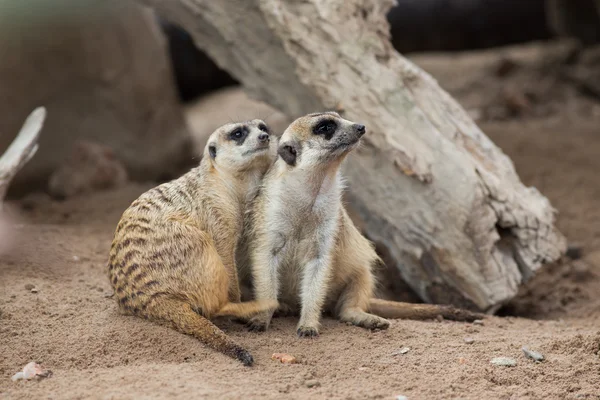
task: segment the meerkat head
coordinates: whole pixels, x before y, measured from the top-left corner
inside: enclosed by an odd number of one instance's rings
[[[321,164],[343,159],[351,150],[358,146],[360,139],[366,132],[365,126],[345,119],[335,112],[325,112],[306,115],[295,120],[286,130],[281,137],[278,148],[278,153],[288,166]]]
[[[256,119],[248,122],[226,124],[217,129],[209,138],[204,151],[204,157],[218,169],[234,173],[241,173],[253,170],[257,170],[263,173],[269,168],[276,156],[277,139],[270,131],[267,125],[261,120]]]

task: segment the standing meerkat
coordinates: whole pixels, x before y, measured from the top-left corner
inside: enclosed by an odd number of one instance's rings
[[[208,319],[218,316],[231,316],[246,320],[258,312],[273,308],[273,301],[253,301],[241,303],[235,259],[236,246],[243,229],[243,217],[248,199],[253,197],[263,176],[276,157],[276,140],[271,140],[267,126],[260,119],[245,123],[228,124],[217,129],[209,138],[200,165],[178,179],[154,188],[143,194],[124,212],[116,230],[112,244],[108,266],[109,277],[122,312],[170,325],[181,332],[192,335],[211,347],[248,365],[254,363],[250,353],[235,343]]]
[[[300,319],[297,329],[298,336],[317,336],[322,310],[329,311],[342,321],[366,328],[387,328],[390,324],[385,318],[429,319],[441,315],[449,319],[473,320],[481,316],[448,306],[401,303],[374,299],[375,280],[372,269],[380,260],[372,244],[356,228],[347,213],[341,200],[344,183],[340,171],[341,164],[349,152],[358,146],[360,139],[366,132],[365,126],[343,119],[334,111],[307,115],[296,120],[287,128],[280,139],[278,151],[279,157],[265,176],[257,197],[253,200],[251,225],[249,229],[249,254],[256,300],[280,300],[279,311],[286,313],[300,311]],[[251,330],[266,330],[273,315],[273,309],[250,318],[249,325]]]

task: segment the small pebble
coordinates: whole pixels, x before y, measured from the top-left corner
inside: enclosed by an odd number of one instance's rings
[[[407,354],[410,350],[410,348],[408,347],[404,347],[399,350],[392,353],[392,356],[402,355]]]
[[[444,320],[443,316],[438,314],[436,317],[436,320],[439,322],[443,322]]]
[[[312,379],[310,380],[305,381],[305,385],[309,388],[313,388],[314,387],[320,386],[320,382],[318,380]]]
[[[35,288],[35,285],[31,284],[27,284],[24,286],[26,290],[30,291]]]
[[[23,370],[16,373],[10,378],[14,381],[23,379],[24,380],[28,380],[34,378],[43,378],[50,377],[53,371],[45,370],[38,364],[34,362],[29,362],[23,369]]]
[[[33,289],[32,287],[31,291],[30,289],[31,293],[38,293],[38,289],[34,287]]]
[[[408,397],[407,397],[403,395],[398,395],[397,397],[396,395],[396,400],[408,400]]]
[[[75,255],[75,256],[72,257],[72,259],[75,263],[76,262],[80,261],[80,257]]]
[[[272,340],[275,341],[273,342],[279,344],[283,342],[284,341],[280,338],[276,338]]]
[[[282,363],[291,364],[297,363],[297,358],[292,355],[284,353],[274,353],[271,358],[274,360],[278,360]]]
[[[530,350],[526,347],[523,347],[522,350],[526,357],[531,359],[537,362],[541,362],[544,360],[544,356],[540,353],[535,351]]]
[[[464,343],[469,344],[473,344],[475,341],[476,340],[470,337],[466,337],[468,338],[464,338]]]
[[[473,324],[478,325],[484,325],[484,324],[483,320],[479,319],[476,320],[475,321],[474,319]]]
[[[514,359],[506,357],[496,357],[491,360],[491,364],[499,366],[513,367],[517,365],[517,363]]]

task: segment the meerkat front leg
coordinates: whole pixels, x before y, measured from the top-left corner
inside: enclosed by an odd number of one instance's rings
[[[309,239],[309,251],[299,253],[308,255],[309,259],[304,263],[300,297],[301,299],[301,309],[300,320],[297,329],[298,336],[303,337],[309,337],[318,336],[318,329],[320,324],[320,320],[329,285],[329,281],[332,268],[332,252],[334,244],[335,230],[337,223],[336,219],[323,222],[317,231],[313,238]]]
[[[275,301],[278,305],[279,283],[279,277],[281,265],[286,253],[286,236],[279,232],[275,232],[267,234],[266,242],[258,243],[252,253],[251,261],[253,273],[255,296],[256,300]],[[254,317],[248,322],[248,326],[251,331],[266,331],[277,307],[270,310],[259,314]]]

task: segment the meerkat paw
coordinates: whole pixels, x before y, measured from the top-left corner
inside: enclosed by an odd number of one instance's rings
[[[357,312],[353,312],[348,315],[343,316],[339,319],[343,322],[348,322],[354,325],[373,330],[374,329],[387,329],[391,323],[385,319],[378,316],[361,311]]]
[[[373,315],[368,315],[370,316],[366,318],[358,324],[360,326],[369,329],[386,329],[390,326],[390,322],[387,320],[381,317]]]
[[[261,314],[256,316],[255,316],[248,321],[246,325],[249,331],[256,332],[263,332],[267,330],[270,323],[271,317],[270,315]]]
[[[318,328],[310,326],[299,326],[297,329],[297,333],[298,337],[306,337],[311,338],[320,336],[319,335]]]

